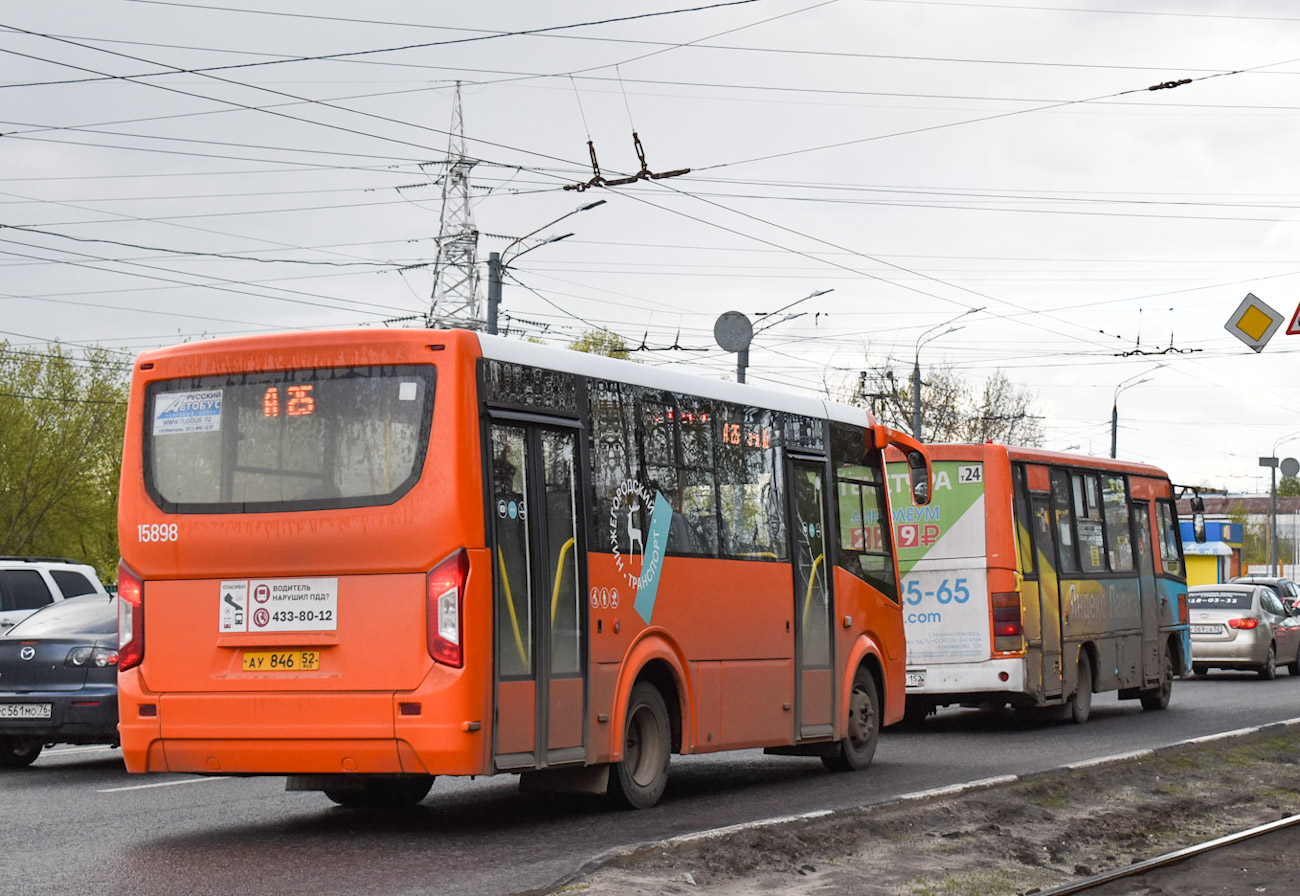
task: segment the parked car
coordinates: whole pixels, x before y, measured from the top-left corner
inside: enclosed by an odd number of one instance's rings
[[[1300,585],[1290,578],[1280,577],[1249,575],[1229,579],[1230,583],[1256,584],[1268,587],[1275,592],[1289,610],[1294,610],[1300,603]]]
[[[23,767],[31,764],[47,745],[57,743],[118,745],[117,664],[117,599],[98,592],[53,602],[29,615],[0,638],[0,767]]]
[[[1290,675],[1300,676],[1300,618],[1288,612],[1275,592],[1268,586],[1245,583],[1229,583],[1217,585],[1198,585],[1188,589],[1187,601],[1189,610],[1192,663],[1194,673],[1203,674],[1210,668],[1254,670],[1265,680],[1274,678],[1278,664],[1286,665]]]
[[[91,566],[64,558],[0,556],[0,635],[38,609],[59,600],[90,593],[107,594]]]

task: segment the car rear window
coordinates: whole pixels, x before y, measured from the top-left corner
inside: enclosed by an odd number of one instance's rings
[[[1252,605],[1252,592],[1223,591],[1205,592],[1192,592],[1188,594],[1187,603],[1189,607],[1235,609],[1250,609]]]
[[[96,593],[97,589],[84,574],[71,570],[50,570],[51,575],[65,598],[69,598],[86,594]]]
[[[117,633],[117,605],[115,599],[96,594],[63,601],[32,614],[10,630],[9,637],[56,637],[81,636],[106,637]]]
[[[15,569],[13,570],[0,570],[0,611],[21,610],[33,610],[51,603],[54,598],[39,572],[33,569]]]

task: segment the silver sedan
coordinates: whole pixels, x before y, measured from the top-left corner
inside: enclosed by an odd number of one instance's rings
[[[1290,675],[1300,675],[1300,618],[1291,615],[1273,591],[1263,585],[1229,584],[1192,586],[1188,591],[1193,672],[1201,675],[1211,668],[1252,670],[1265,680],[1275,678],[1277,665],[1285,664]]]

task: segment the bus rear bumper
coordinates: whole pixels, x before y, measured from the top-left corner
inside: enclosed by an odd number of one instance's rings
[[[244,775],[271,774],[483,774],[485,751],[483,726],[437,717],[428,701],[413,703],[409,694],[321,694],[289,693],[248,695],[199,693],[173,694],[138,701],[126,696],[119,728],[127,771]],[[139,714],[145,705],[154,715]],[[419,714],[410,714],[412,705],[420,708]]]
[[[980,695],[1000,693],[1021,694],[1026,692],[1025,660],[1018,658],[1000,658],[971,663],[908,664],[906,669],[907,679],[906,696],[931,698],[939,701],[950,698],[947,702],[958,702],[966,695]]]

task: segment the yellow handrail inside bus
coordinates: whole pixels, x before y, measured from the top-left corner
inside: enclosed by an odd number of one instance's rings
[[[564,570],[564,562],[566,554],[574,547],[575,539],[572,537],[564,543],[560,552],[553,590],[553,594],[551,606],[551,623],[554,624],[558,603],[561,582]]]
[[[525,647],[519,626],[508,578],[508,573],[506,569],[503,552],[498,547],[498,553],[500,572],[508,609],[515,639],[520,658],[525,667],[530,667],[530,659],[529,652]]]
[[[808,624],[808,615],[810,611],[813,589],[816,579],[818,567],[824,562],[824,553],[819,555],[815,558],[809,578],[809,580],[803,613],[802,625],[805,632]]]
[[[779,559],[778,555],[774,552],[768,551],[763,551],[759,552],[741,552],[734,555],[735,557],[744,558],[754,558]]]

